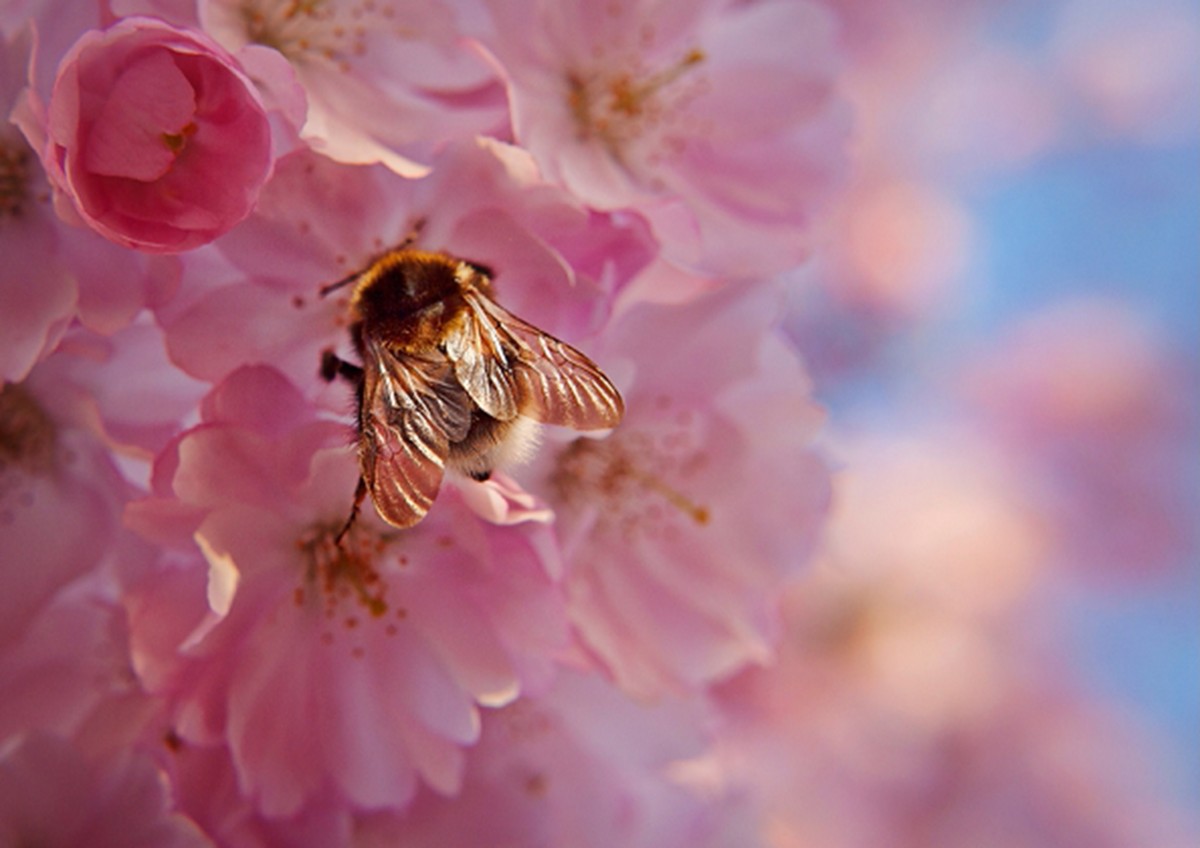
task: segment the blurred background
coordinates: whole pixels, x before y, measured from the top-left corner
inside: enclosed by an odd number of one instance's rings
[[[831,411],[829,452],[840,466],[839,510],[815,584],[794,601],[810,648],[819,638],[854,652],[863,669],[887,679],[889,705],[911,696],[910,713],[941,728],[984,713],[982,691],[1036,691],[1036,702],[1052,693],[1063,727],[1092,726],[1072,752],[1084,773],[1119,749],[1139,764],[1110,767],[1130,783],[1120,791],[1195,814],[1200,808],[1200,414],[1200,4],[1178,0],[1075,0],[1039,2],[837,0],[851,57],[846,77],[856,116],[852,183],[796,289],[787,328],[809,361],[818,395]],[[886,570],[866,602],[856,582],[869,569]],[[918,611],[943,630],[918,634],[903,624]],[[960,704],[960,713],[930,718],[931,702]]]

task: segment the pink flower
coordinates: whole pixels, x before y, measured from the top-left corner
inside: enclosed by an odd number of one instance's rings
[[[504,126],[503,93],[489,68],[464,43],[452,3],[431,0],[415,5],[399,3],[299,3],[288,0],[201,0],[198,11],[204,29],[229,50],[239,54],[246,47],[275,50],[290,63],[308,98],[308,116],[300,135],[314,150],[341,162],[357,164],[381,163],[400,174],[411,178],[429,173],[432,156],[445,144]]]
[[[827,507],[830,478],[810,444],[821,418],[798,360],[770,330],[778,293],[766,287],[734,296],[724,292],[684,306],[640,306],[615,322],[604,338],[609,356],[599,358],[614,374],[635,372],[623,388],[627,417],[606,439],[582,438],[546,445],[524,484],[545,496],[556,512],[566,561],[570,615],[584,646],[626,691],[645,696],[700,687],[751,662],[765,663],[771,656],[774,631],[773,602],[781,583],[804,563]]]
[[[154,659],[153,678],[176,705],[178,734],[189,743],[228,745],[244,793],[269,817],[290,816],[322,796],[351,808],[404,807],[421,781],[446,794],[458,789],[464,746],[477,740],[480,705],[504,705],[528,687],[544,686],[567,635],[562,600],[539,555],[545,530],[484,526],[454,497],[442,497],[425,521],[415,529],[396,534],[366,509],[340,547],[333,539],[348,514],[358,470],[342,423],[319,418],[280,373],[261,366],[234,372],[203,401],[203,422],[180,437],[158,460],[153,497],[129,510],[129,523],[159,534],[174,526],[176,547],[195,537],[209,563],[208,597],[215,614],[189,638],[173,673],[162,655]],[[182,620],[194,620],[194,605],[178,594]],[[158,617],[141,615],[137,621],[159,628]]]
[[[713,687],[712,696],[724,720],[714,768],[750,796],[773,846],[961,846],[966,845],[1091,846],[1187,845],[1196,840],[1156,783],[1145,754],[1149,739],[1073,685],[1071,670],[1046,638],[1061,626],[1062,608],[1045,602],[1056,587],[1038,578],[1046,576],[1040,517],[1024,500],[1011,460],[968,432],[945,429],[900,436],[888,433],[851,441],[835,493],[836,509],[815,569],[787,590],[781,602],[784,633],[775,665],[750,669]]]
[[[673,4],[643,0],[601,4],[547,0],[520,4],[491,2],[496,34],[486,44],[506,76],[516,135],[547,175],[590,204],[601,209],[637,208],[651,220],[668,259],[739,277],[780,271],[802,257],[812,216],[839,171],[846,122],[832,94],[836,55],[831,18],[815,4],[777,0],[753,3],[709,2]]]
[[[0,759],[0,842],[6,845],[36,845],[51,848],[71,848],[84,845],[102,848],[137,846],[160,848],[201,848],[212,844],[189,820],[171,811],[168,793],[161,775],[148,758],[126,750],[89,756],[67,742],[50,736],[32,735]]]
[[[0,123],[0,253],[5,259],[0,265],[0,339],[5,340],[0,350],[0,382],[20,382],[36,362],[51,350],[76,310],[77,288],[68,268],[55,256],[55,219],[49,207],[47,183],[34,153],[16,125],[8,123],[8,116],[18,102],[32,48],[32,38],[27,30],[21,37],[0,33],[0,117],[5,118]]]
[[[422,180],[404,180],[382,167],[344,166],[304,151],[283,157],[253,216],[218,243],[228,263],[190,254],[182,295],[158,310],[173,361],[194,377],[215,382],[246,361],[268,362],[281,370],[297,385],[345,415],[350,401],[346,386],[325,384],[315,377],[322,349],[333,347],[352,357],[346,326],[345,294],[319,298],[318,288],[363,267],[378,253],[401,242],[423,220],[417,245],[486,264],[496,272],[496,297],[503,306],[543,329],[587,351],[587,339],[602,326],[617,295],[652,258],[653,244],[642,220],[594,213],[557,187],[542,181],[526,152],[498,142],[483,140],[454,146],[437,159],[437,170]]]
[[[0,65],[8,70],[0,74],[0,115],[10,116],[12,123],[0,123],[0,256],[0,337],[6,342],[0,349],[0,379],[20,383],[38,361],[51,353],[74,318],[92,331],[109,335],[128,325],[145,305],[166,299],[177,276],[173,257],[141,255],[113,244],[88,229],[64,224],[54,211],[50,184],[35,151],[45,148],[45,126],[37,107],[39,101],[23,88],[32,73],[31,56],[32,33],[27,25],[18,35],[0,44]]]
[[[179,29],[150,18],[128,18],[106,30],[86,32],[61,61],[48,108],[46,145],[40,154],[55,187],[70,198],[83,221],[115,243],[149,252],[179,252],[204,244],[234,226],[248,214],[271,169],[271,138],[267,117],[253,88],[231,56],[203,35]]]
[[[128,486],[117,470],[107,448],[91,425],[90,398],[68,379],[73,358],[60,352],[39,364],[25,381],[0,387],[0,562],[6,566],[0,569],[0,642],[18,634],[60,588],[94,568],[108,553],[117,536],[122,506],[128,495]]]
[[[964,368],[958,379],[963,394],[981,415],[980,424],[995,435],[1024,473],[1026,496],[1041,511],[1063,561],[1091,572],[1140,577],[1193,563],[1197,540],[1195,520],[1195,476],[1191,464],[1200,413],[1190,388],[1197,374],[1182,351],[1172,348],[1145,319],[1116,301],[1091,298],[1060,302],[1031,315],[1008,330]]]
[[[434,846],[515,845],[596,848],[618,845],[634,848],[680,848],[709,845],[751,845],[755,843],[707,841],[725,822],[727,801],[718,790],[692,785],[684,778],[687,763],[706,753],[709,716],[702,701],[664,698],[652,705],[637,702],[603,681],[575,673],[563,673],[552,690],[539,698],[525,699],[485,715],[480,743],[470,751],[462,793],[450,800],[425,791],[402,816],[379,817],[358,827],[362,846]]]

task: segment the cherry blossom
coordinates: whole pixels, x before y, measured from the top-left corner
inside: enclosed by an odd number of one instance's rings
[[[1034,314],[1010,329],[974,361],[966,364],[959,378],[963,395],[983,417],[980,427],[993,431],[1025,467],[1027,486],[1054,529],[1055,545],[1064,562],[1095,573],[1139,575],[1178,568],[1196,544],[1196,532],[1188,513],[1190,437],[1200,413],[1184,387],[1195,377],[1180,351],[1162,343],[1147,320],[1114,302],[1098,298],[1061,302]]]
[[[59,353],[38,365],[24,382],[5,384],[0,391],[0,562],[7,566],[0,571],[0,635],[16,636],[56,592],[97,565],[117,539],[121,508],[131,492],[90,419],[87,393],[63,379],[70,370],[70,357]]]
[[[773,846],[998,845],[1013,838],[1029,846],[1184,845],[1195,836],[1190,824],[1165,804],[1145,754],[1155,743],[1117,714],[1072,689],[1072,671],[1041,641],[1054,627],[1040,601],[1050,571],[1040,518],[1000,453],[967,431],[939,431],[864,436],[843,447],[847,466],[836,492],[841,509],[834,516],[816,568],[784,594],[783,608],[788,630],[774,668],[750,668],[715,688],[714,700],[728,721],[714,757],[729,783],[756,787],[747,793]]]
[[[56,189],[71,198],[82,220],[114,242],[146,251],[175,253],[209,241],[247,216],[270,169],[270,129],[264,109],[240,68],[219,46],[200,35],[148,18],[127,18],[107,30],[86,32],[63,59],[46,109],[47,139],[40,156]],[[153,103],[156,111],[144,110],[144,103]]]
[[[172,357],[188,374],[214,382],[249,358],[274,364],[309,393],[323,393],[341,412],[348,412],[346,388],[325,386],[316,376],[322,349],[335,348],[346,357],[352,356],[345,327],[346,303],[343,292],[321,299],[318,288],[366,266],[373,257],[410,237],[419,222],[416,245],[481,262],[494,271],[497,296],[502,305],[540,328],[576,345],[599,330],[620,291],[653,256],[653,244],[642,221],[594,213],[556,187],[543,183],[527,154],[506,144],[480,140],[453,147],[438,159],[438,171],[423,180],[403,180],[381,167],[345,167],[303,151],[283,158],[253,217],[219,243],[225,262],[211,257],[188,257],[196,272],[185,271],[185,292],[158,311]]]
[[[86,845],[102,848],[125,846],[143,848],[202,848],[213,844],[187,819],[172,812],[165,784],[148,758],[124,751],[90,756],[61,739],[35,734],[0,758],[0,841],[13,845],[36,844],[51,848]]]
[[[431,156],[448,141],[490,130],[503,123],[500,90],[487,66],[464,45],[451,4],[427,1],[418,7],[385,2],[315,3],[284,0],[200,0],[200,20],[206,31],[233,52],[252,44],[276,50],[290,62],[307,96],[308,112],[301,136],[316,150],[338,161],[359,164],[382,163],[406,177],[428,174]]]
[[[739,277],[772,272],[794,264],[804,252],[804,231],[839,172],[844,115],[832,92],[836,64],[832,20],[822,8],[806,2],[698,3],[627,2],[598,5],[583,2],[490,3],[497,32],[486,44],[506,76],[517,140],[530,151],[547,175],[599,209],[637,208],[650,219],[669,259]]]
[[[506,704],[527,686],[543,686],[566,639],[563,605],[533,537],[540,531],[517,527],[489,529],[460,503],[444,496],[417,530],[399,535],[365,512],[343,541],[334,541],[349,512],[357,469],[340,423],[317,417],[279,373],[260,367],[234,372],[205,399],[203,423],[184,434],[159,458],[154,496],[136,507],[129,520],[136,526],[176,524],[179,543],[194,535],[209,565],[208,600],[217,616],[193,634],[174,677],[160,669],[164,694],[177,704],[177,733],[190,743],[229,745],[243,790],[268,817],[291,816],[310,800],[327,793],[356,808],[404,807],[421,781],[446,794],[456,790],[461,778],[462,748],[479,737],[479,706]]]
[[[45,137],[23,98],[26,70],[31,57],[32,33],[27,26],[0,43],[0,54],[5,72],[0,75],[0,115],[12,114],[12,123],[0,122],[0,250],[6,258],[0,269],[0,334],[6,342],[0,352],[0,377],[9,382],[21,382],[38,361],[52,352],[75,317],[95,331],[108,334],[128,324],[137,312],[153,299],[155,290],[166,289],[171,271],[109,243],[90,232],[60,223],[51,205],[52,192],[36,151],[26,136],[36,139]],[[152,266],[162,279],[151,279]]]
[[[687,764],[707,753],[707,710],[695,701],[666,699],[651,706],[637,703],[596,678],[571,673],[561,675],[551,691],[535,699],[524,699],[485,715],[480,743],[471,755],[462,791],[453,801],[425,791],[404,817],[382,816],[366,820],[360,831],[363,846],[410,845],[475,845],[501,840],[536,846],[574,845],[681,846],[707,845],[737,814],[738,803],[688,781]]]
[[[558,527],[567,560],[571,616],[582,641],[625,690],[641,695],[686,690],[730,673],[746,663],[769,661],[774,630],[772,599],[781,582],[803,563],[828,504],[828,471],[810,444],[822,416],[809,397],[807,379],[789,349],[767,331],[780,301],[770,289],[735,300],[717,295],[684,307],[646,306],[632,309],[605,334],[611,346],[632,360],[633,376],[625,391],[626,417],[621,426],[606,439],[581,437],[545,450],[530,488],[544,492],[559,514]]]
[[[1149,640],[1195,620],[1188,592],[1170,594],[1147,629],[1145,605],[1182,583],[1195,545],[1190,447],[1200,418],[1189,392],[1192,319],[1172,301],[1130,308],[1152,279],[1156,299],[1194,256],[1177,237],[1188,217],[1165,167],[1191,159],[1196,17],[1180,0],[1026,3],[848,0],[428,0],[9,0],[0,18],[0,843],[330,848],[406,845],[639,846],[1180,846],[1197,841],[1167,740],[1141,714],[1193,704],[1177,655],[1151,656]],[[623,396],[624,418],[607,432],[540,426],[526,453],[483,480],[449,473],[427,516],[400,530],[361,500],[354,380],[328,379],[328,354],[355,361],[350,280],[389,251],[412,246],[485,268],[497,304],[594,359]],[[1070,189],[1102,162],[1105,186],[1163,222],[1160,245],[1136,246],[1118,226],[1016,279],[1004,225],[1054,238],[1057,220],[1011,214],[1009,191]],[[1076,272],[1113,293],[1028,308]],[[1093,617],[1098,574],[1118,574],[1140,590]],[[1137,660],[1118,667],[1092,643],[1099,630]]]

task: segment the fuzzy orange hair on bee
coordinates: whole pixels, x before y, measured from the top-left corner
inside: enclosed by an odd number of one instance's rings
[[[402,247],[388,251],[357,273],[321,289],[321,295],[352,284],[349,300],[350,336],[361,366],[324,352],[320,373],[327,381],[341,375],[356,386],[360,477],[351,514],[338,539],[350,529],[368,492],[385,521],[402,528],[417,524],[434,504],[447,468],[485,481],[497,466],[526,452],[539,422],[583,431],[612,428],[621,421],[625,407],[617,389],[594,362],[578,350],[507,311],[492,298],[492,273],[484,266],[441,253]]]

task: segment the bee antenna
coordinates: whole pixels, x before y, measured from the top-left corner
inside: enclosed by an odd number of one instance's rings
[[[355,281],[360,276],[360,272],[355,272],[342,279],[330,284],[321,287],[318,291],[320,297],[324,297],[334,291]]]
[[[408,233],[398,247],[398,249],[403,250],[412,247],[417,241],[422,231],[426,224],[427,220],[424,216],[420,216],[412,224]]]

